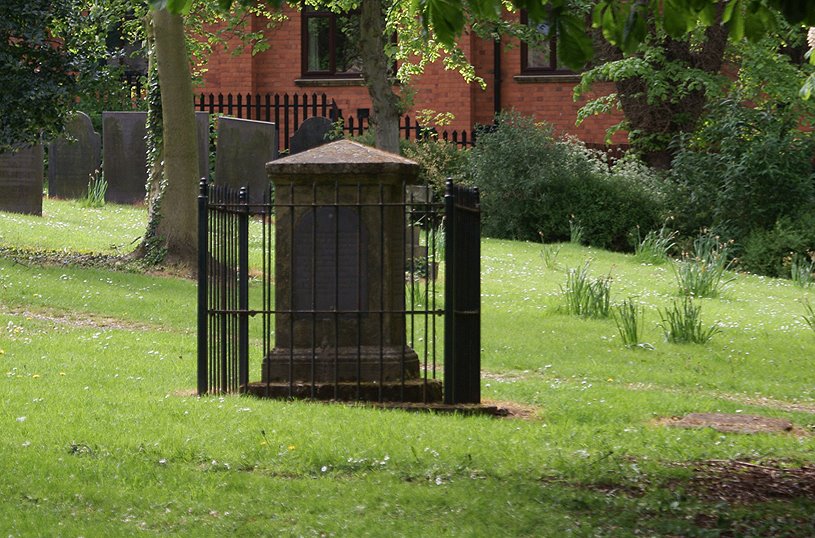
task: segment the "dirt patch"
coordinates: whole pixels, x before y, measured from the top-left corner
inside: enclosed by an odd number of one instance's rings
[[[711,413],[693,413],[682,417],[675,417],[658,421],[664,425],[682,428],[703,428],[708,427],[726,433],[740,433],[744,434],[765,433],[780,433],[793,431],[793,424],[787,420],[745,414]]]
[[[687,493],[711,502],[722,502],[742,504],[788,499],[808,499],[815,500],[815,467],[809,466],[790,468],[775,464],[760,465],[746,462],[731,460],[708,460],[700,462],[691,462],[680,466],[692,469],[693,475],[686,487]]]
[[[523,404],[516,402],[506,401],[482,400],[483,405],[493,406],[502,411],[501,416],[508,418],[514,418],[526,420],[533,420],[538,418],[541,410],[541,408],[533,405]]]
[[[26,309],[12,309],[0,307],[0,313],[30,319],[78,328],[89,328],[103,330],[117,329],[122,330],[138,330],[165,331],[165,328],[140,323],[128,322],[118,319],[86,313],[45,311],[33,311]]]

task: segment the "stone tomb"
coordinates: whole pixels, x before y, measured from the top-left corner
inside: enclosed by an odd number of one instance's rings
[[[49,145],[49,158],[48,183],[49,195],[64,198],[80,198],[85,196],[90,176],[101,167],[101,136],[94,131],[90,118],[84,112],[76,112],[68,121],[65,127],[65,135],[58,138]]]
[[[146,150],[146,112],[103,112],[103,153],[105,178],[108,183],[107,200],[118,203],[134,203],[143,202],[145,198],[147,177]],[[205,112],[196,112],[196,128],[198,148],[199,176],[209,177],[209,115]]]
[[[262,381],[268,383],[317,383],[319,390],[334,383],[358,382],[376,385],[380,381],[393,384],[419,379],[419,362],[415,351],[406,345],[404,304],[405,284],[404,260],[405,236],[402,200],[405,182],[415,181],[419,166],[410,160],[347,140],[341,140],[269,163],[266,168],[275,188],[276,239],[275,250],[275,347],[264,359]]]
[[[333,124],[328,118],[316,116],[307,119],[302,123],[294,134],[289,140],[289,150],[292,155],[315,148],[328,142],[326,137],[331,130]]]
[[[265,169],[266,163],[274,160],[278,157],[276,127],[273,123],[222,116],[218,118],[215,179],[216,184],[236,187],[247,186],[249,190],[250,202],[255,203],[261,202],[269,184]]]
[[[24,147],[10,152],[0,154],[0,211],[38,215],[42,215],[43,165],[43,147],[38,145]]]

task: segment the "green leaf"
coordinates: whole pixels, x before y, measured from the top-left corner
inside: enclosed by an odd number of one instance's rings
[[[590,37],[587,33],[583,18],[570,13],[560,15],[557,20],[557,34],[558,44],[557,49],[559,60],[565,65],[575,70],[583,68],[591,59],[593,55],[592,41]]]
[[[739,41],[744,38],[745,30],[744,8],[737,2],[733,2],[740,5],[734,6],[728,24],[730,40]]]
[[[815,88],[815,73],[808,76],[800,90],[800,95],[804,100],[808,100],[811,96]]]
[[[168,11],[175,14],[180,14],[185,15],[189,13],[192,4],[192,0],[167,0],[166,2]]]
[[[689,19],[686,7],[681,0],[665,0],[663,7],[663,24],[665,29],[670,36],[677,38],[684,37],[689,27]]]
[[[623,29],[622,40],[620,47],[624,52],[633,52],[644,39],[647,33],[646,22],[645,18],[638,8],[638,4],[633,4],[630,9],[625,25]]]
[[[726,5],[724,11],[723,10],[722,22],[726,24],[731,20],[734,11],[740,8],[739,4],[741,0],[730,0]]]
[[[455,40],[463,29],[464,23],[464,18],[463,7],[460,0],[425,0],[425,8],[430,24],[434,31],[440,42],[447,45],[453,45]]]

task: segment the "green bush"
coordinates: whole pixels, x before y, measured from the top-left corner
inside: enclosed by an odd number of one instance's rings
[[[456,144],[439,139],[435,136],[430,136],[424,139],[416,140],[403,140],[400,147],[400,151],[403,156],[417,162],[421,167],[419,180],[431,185],[438,199],[443,198],[447,178],[452,178],[457,182],[466,181],[469,149],[459,149]]]
[[[701,228],[713,228],[740,243],[754,230],[770,230],[781,217],[793,215],[810,206],[815,198],[815,178],[811,162],[815,141],[813,134],[797,129],[797,120],[781,109],[752,109],[728,99],[711,107],[708,121],[694,136],[684,139],[674,159],[669,178],[673,188],[669,204],[676,218],[676,225],[683,235],[691,235]]]
[[[593,246],[622,250],[631,249],[630,234],[638,225],[645,229],[658,227],[662,206],[659,194],[653,187],[656,182],[647,168],[635,162],[624,160],[611,168],[596,154],[577,142],[555,138],[552,127],[534,122],[532,118],[512,112],[497,115],[495,127],[480,133],[477,144],[470,153],[470,178],[481,189],[482,229],[484,234],[493,237],[534,241],[541,234],[546,241],[568,241],[570,237],[570,221],[580,223],[583,242]]]
[[[809,252],[815,250],[815,212],[805,212],[795,216],[786,216],[779,219],[770,230],[758,229],[751,232],[745,240],[740,258],[740,269],[759,274],[776,277],[790,278],[790,261],[794,255],[804,256]]]

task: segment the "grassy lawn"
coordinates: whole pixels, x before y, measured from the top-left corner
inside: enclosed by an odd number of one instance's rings
[[[260,400],[242,396],[195,398],[195,284],[188,279],[60,265],[45,265],[0,257],[0,532],[3,536],[256,535],[319,536],[815,536],[815,499],[811,480],[795,483],[795,477],[815,464],[815,334],[802,320],[804,298],[815,302],[815,290],[802,289],[789,282],[739,274],[720,297],[701,300],[703,321],[722,330],[706,345],[664,343],[657,311],[675,300],[677,286],[670,265],[641,265],[632,257],[563,244],[554,269],[545,268],[540,245],[486,239],[483,243],[482,394],[488,399],[528,409],[528,419],[419,414],[342,405]],[[71,202],[46,201],[43,219],[0,213],[0,247],[116,254],[132,250],[146,218],[143,209],[112,205],[100,210],[81,209]],[[566,271],[589,259],[593,276],[610,275],[613,302],[633,297],[645,307],[645,339],[654,350],[624,348],[613,320],[584,320],[559,312]],[[693,412],[750,413],[792,421],[791,433],[746,435],[666,427],[667,419]],[[758,481],[760,472],[792,488],[786,496]],[[730,493],[740,488],[751,495],[738,499]]]

